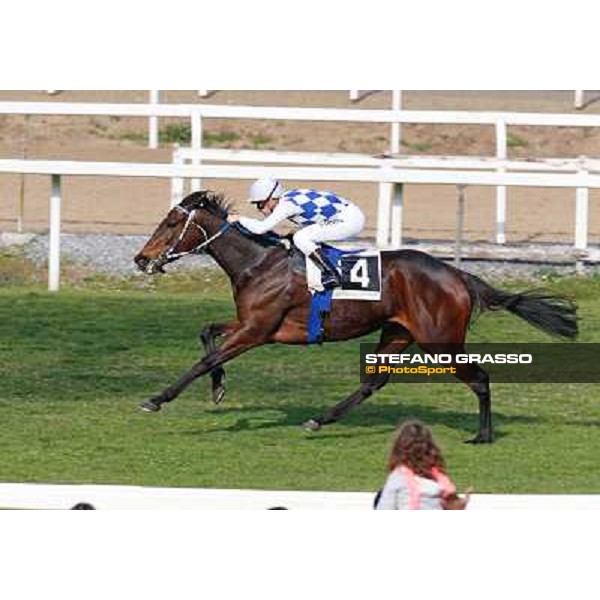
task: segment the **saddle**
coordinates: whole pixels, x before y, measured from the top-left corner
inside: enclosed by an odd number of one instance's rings
[[[260,235],[254,234],[237,223],[235,225],[242,233],[266,247],[284,247],[288,253],[290,270],[306,278],[308,288],[312,296],[307,330],[309,343],[321,343],[326,336],[327,323],[332,307],[332,300],[356,300],[379,301],[381,297],[381,267],[380,252],[376,250],[356,249],[351,250],[338,248],[327,244],[320,245],[329,260],[339,271],[342,283],[340,288],[325,290],[321,284],[321,272],[311,259],[303,254],[294,244],[292,235],[282,236],[273,232]]]

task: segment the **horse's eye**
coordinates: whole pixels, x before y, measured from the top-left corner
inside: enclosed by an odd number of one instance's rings
[[[166,222],[166,226],[170,228],[171,228],[175,227],[178,223],[179,222],[177,219],[173,219],[171,220],[167,220]]]

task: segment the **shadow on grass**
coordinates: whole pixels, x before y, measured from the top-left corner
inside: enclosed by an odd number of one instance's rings
[[[600,427],[600,420],[570,420],[563,422],[567,425],[571,425],[587,427]]]
[[[384,405],[373,404],[359,407],[342,420],[324,427],[315,434],[307,433],[307,439],[326,439],[376,435],[394,429],[401,422],[408,419],[419,419],[431,427],[442,426],[450,428],[470,438],[477,432],[479,418],[477,414],[452,410],[435,408],[416,404]],[[277,415],[270,416],[260,415],[266,411],[264,405],[229,408],[220,408],[211,413],[224,417],[236,417],[235,423],[229,425],[184,431],[185,435],[204,435],[214,433],[254,431],[288,427],[301,427],[304,422],[316,416],[317,411],[314,407],[288,405],[270,409],[269,412],[276,412]],[[494,438],[499,439],[510,435],[502,430],[503,425],[519,424],[536,424],[543,420],[539,417],[493,413],[495,427]]]

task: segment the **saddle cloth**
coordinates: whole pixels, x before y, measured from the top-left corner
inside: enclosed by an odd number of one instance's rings
[[[337,248],[323,244],[324,249],[332,264],[336,265],[341,274],[342,286],[333,290],[332,299],[336,299],[377,301],[381,300],[381,265],[380,252],[376,250],[348,250]],[[310,258],[306,257],[306,270],[307,284],[311,293],[322,292],[324,288],[321,283],[321,271]]]

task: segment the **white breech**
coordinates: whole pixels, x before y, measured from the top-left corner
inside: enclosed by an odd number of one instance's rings
[[[342,240],[357,234],[363,229],[365,222],[365,218],[363,213],[355,204],[347,207],[334,216],[332,220],[307,226],[297,232],[293,236],[293,240],[295,244],[304,254],[308,256],[317,249],[319,243],[325,242]]]

